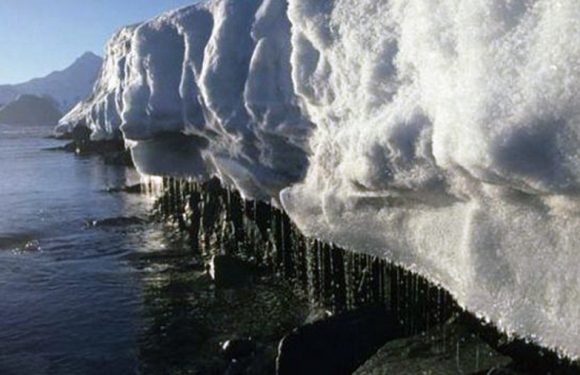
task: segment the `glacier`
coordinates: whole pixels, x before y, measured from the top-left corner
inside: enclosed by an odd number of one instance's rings
[[[423,275],[450,291],[462,307],[493,323],[502,330],[536,342],[573,359],[580,358],[580,168],[580,3],[575,0],[490,0],[474,2],[455,0],[211,0],[173,11],[146,22],[124,28],[111,39],[101,74],[92,94],[62,119],[56,131],[66,133],[78,126],[89,126],[95,139],[124,138],[139,171],[147,175],[168,175],[201,180],[215,176],[247,198],[266,200],[283,207],[304,233],[352,250],[377,255]]]

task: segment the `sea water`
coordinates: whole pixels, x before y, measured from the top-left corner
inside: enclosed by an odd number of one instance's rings
[[[145,195],[109,194],[105,189],[139,181],[139,176],[133,171],[124,167],[108,166],[96,157],[76,158],[66,153],[47,150],[63,143],[49,138],[50,128],[22,128],[0,125],[0,374],[96,373],[134,373],[137,367],[139,353],[138,345],[141,320],[141,273],[130,263],[129,256],[136,252],[144,252],[164,246],[161,242],[153,239],[158,234],[153,226],[90,228],[85,223],[99,219],[123,216],[145,216],[151,203]]]

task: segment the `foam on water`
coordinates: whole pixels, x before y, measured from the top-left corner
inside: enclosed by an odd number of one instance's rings
[[[119,128],[133,148],[133,157],[142,173],[166,174],[204,179],[215,174],[248,197],[279,200],[304,232],[358,251],[376,254],[420,273],[450,290],[461,305],[492,321],[508,333],[517,333],[574,358],[580,357],[580,286],[580,200],[578,196],[580,185],[580,63],[580,4],[575,0],[490,0],[482,2],[415,0],[289,0],[287,6],[283,0],[213,0],[180,10],[123,30],[112,40],[102,76],[92,97],[67,116],[60,127],[66,130],[83,123],[90,125],[96,138],[114,137]]]

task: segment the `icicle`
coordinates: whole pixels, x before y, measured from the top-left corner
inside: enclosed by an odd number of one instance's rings
[[[164,219],[176,225],[189,239],[194,253],[206,259],[215,253],[226,253],[242,257],[268,270],[272,276],[278,276],[293,281],[296,288],[302,290],[307,301],[334,311],[341,311],[376,303],[383,303],[389,307],[408,333],[416,333],[444,321],[453,307],[445,292],[431,286],[419,276],[371,256],[344,251],[332,245],[305,238],[281,211],[261,202],[245,202],[238,193],[223,188],[216,179],[202,184],[189,180],[170,178],[144,178],[147,194],[158,191],[158,208]]]

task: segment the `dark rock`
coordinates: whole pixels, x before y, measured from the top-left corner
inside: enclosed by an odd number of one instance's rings
[[[88,143],[90,142],[91,133],[92,133],[90,129],[86,126],[79,125],[79,126],[74,127],[71,133],[70,134],[70,139],[72,139],[75,143],[79,144]]]
[[[143,192],[144,190],[144,186],[141,184],[135,184],[133,185],[129,185],[124,188],[123,187],[123,192],[133,194],[139,194]]]
[[[236,360],[232,360],[229,364],[225,372],[224,371],[224,375],[243,375],[247,374],[247,365]]]
[[[69,139],[73,141],[61,148],[66,151],[72,151],[79,155],[101,155],[105,158],[105,162],[112,164],[126,164],[127,152],[123,140],[119,137],[109,140],[103,140],[95,141],[91,139],[92,130],[83,124],[79,124],[69,133],[57,135],[62,139]]]
[[[124,145],[122,141],[110,141],[106,140],[104,141],[75,141],[76,146],[76,153],[80,155],[100,155],[107,156],[105,155],[121,152],[125,150]]]
[[[76,126],[72,133],[65,135],[63,139],[72,139],[72,141],[62,146],[49,150],[58,150],[75,153],[80,156],[101,155],[106,165],[113,165],[130,167],[134,166],[130,150],[126,149],[122,140],[113,140],[93,141],[90,139],[91,131],[87,128],[83,126]]]
[[[50,151],[62,151],[71,153],[75,153],[77,148],[76,143],[72,142],[68,142],[63,146],[61,146],[46,148],[43,150]]]
[[[274,348],[267,348],[267,346],[261,345],[250,339],[248,340],[244,340],[243,347],[237,357],[239,358],[228,359],[228,367],[224,374],[235,375],[254,375],[275,374],[275,359],[276,357]]]
[[[521,372],[514,370],[511,367],[513,366],[507,366],[509,367],[494,368],[477,372],[470,375],[525,375],[526,373]]]
[[[217,255],[212,258],[209,265],[210,269],[209,270],[210,275],[216,286],[224,288],[233,288],[246,286],[253,280],[253,270],[250,264],[240,259],[226,255]]]
[[[139,194],[143,192],[144,188],[142,184],[135,184],[133,185],[129,185],[121,187],[115,187],[109,188],[108,187],[107,192],[112,193],[122,193],[135,194]]]
[[[358,375],[407,374],[421,374],[425,373],[440,374],[497,374],[517,374],[504,367],[511,363],[511,359],[495,351],[465,325],[455,319],[447,323],[415,336],[394,340],[387,343],[361,367],[353,374]]]
[[[61,148],[61,149],[67,152],[75,153],[77,149],[77,146],[75,142],[70,142],[66,144]]]
[[[519,338],[510,338],[503,334],[495,327],[491,324],[482,321],[472,314],[465,312],[460,317],[462,324],[467,326],[495,350],[503,355],[512,358],[513,362],[508,368],[502,368],[503,371],[513,371],[518,374],[542,374],[575,375],[580,374],[580,363],[559,357],[557,353],[541,347],[533,343],[527,342],[523,339]]]
[[[111,152],[103,155],[104,160],[105,164],[110,165],[125,166],[130,167],[134,167],[134,165],[131,154],[129,150],[121,150],[123,151]]]
[[[293,374],[350,374],[354,371],[381,347],[386,341],[401,337],[401,329],[393,316],[381,306],[363,308],[342,314],[320,321],[302,326],[282,339],[279,346],[277,362],[277,375]]]
[[[222,345],[222,352],[225,358],[229,361],[235,360],[239,360],[250,356],[255,353],[256,348],[256,344],[251,337],[244,339],[234,339],[226,341]]]
[[[96,220],[89,222],[90,226],[97,227],[110,227],[127,226],[144,224],[145,222],[144,220],[137,217],[117,217],[115,218],[109,218],[100,220]]]

